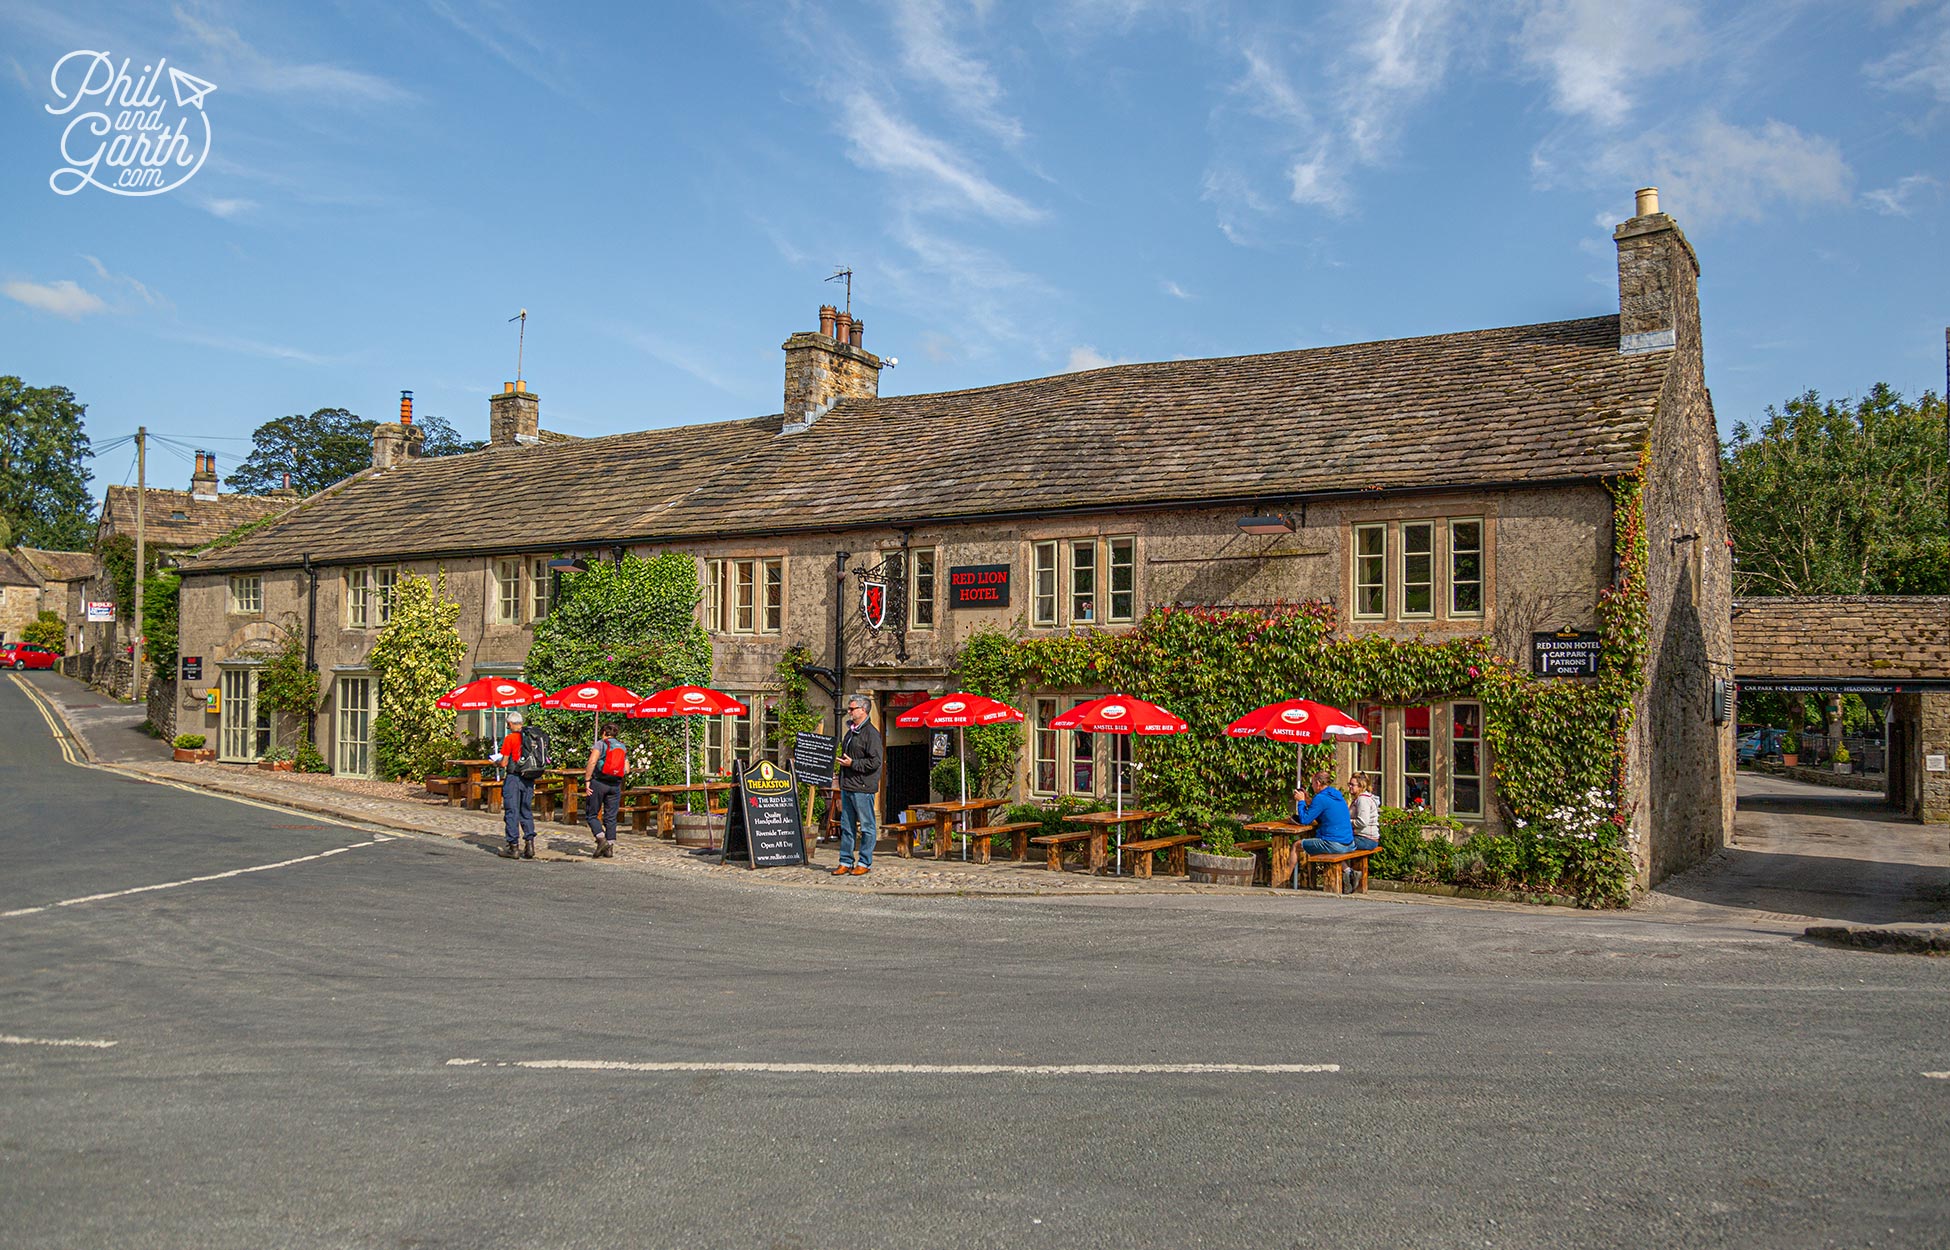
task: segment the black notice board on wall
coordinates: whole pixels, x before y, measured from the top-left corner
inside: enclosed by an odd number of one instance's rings
[[[833,779],[837,752],[836,740],[832,736],[800,731],[795,736],[792,760],[799,781],[824,787],[830,785]]]
[[[198,681],[202,679],[203,667],[202,658],[198,656],[186,656],[180,656],[181,670],[181,679],[185,681]]]
[[[1005,564],[951,567],[948,571],[949,608],[998,608],[1010,606],[1010,566]]]
[[[737,764],[724,834],[724,860],[745,862],[751,868],[797,865],[807,863],[804,833],[798,802],[797,779],[793,772],[763,760],[755,765]]]
[[[1598,674],[1601,643],[1598,632],[1568,631],[1533,633],[1531,647],[1533,675],[1546,677],[1594,677]]]

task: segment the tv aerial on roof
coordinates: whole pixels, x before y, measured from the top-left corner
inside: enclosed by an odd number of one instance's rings
[[[854,272],[848,267],[842,266],[836,268],[835,272],[824,281],[829,282],[845,280],[845,311],[850,316],[851,280]]]
[[[511,322],[519,322],[518,335],[518,349],[516,379],[517,383],[522,382],[522,374],[523,354],[525,347],[525,322],[528,314],[526,308],[521,308],[516,316],[507,320]]]

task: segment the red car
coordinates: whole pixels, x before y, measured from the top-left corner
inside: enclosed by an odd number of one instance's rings
[[[61,657],[59,653],[42,646],[20,642],[0,643],[0,666],[16,669],[51,669],[57,666]]]

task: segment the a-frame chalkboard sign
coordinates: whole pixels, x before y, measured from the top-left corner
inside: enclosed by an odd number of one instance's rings
[[[796,773],[763,760],[755,765],[736,763],[724,834],[724,860],[742,862],[752,868],[797,865],[808,863],[799,805]]]

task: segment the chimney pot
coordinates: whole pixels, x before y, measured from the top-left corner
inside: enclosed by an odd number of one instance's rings
[[[849,343],[851,339],[851,317],[849,313],[843,311],[836,314],[834,336],[840,343]]]
[[[504,394],[510,394],[515,392],[515,383],[511,382],[506,382],[504,385]]]
[[[400,424],[410,426],[413,422],[413,392],[409,390],[402,390],[400,402]]]
[[[1636,215],[1641,217],[1655,215],[1660,212],[1659,203],[1659,192],[1657,187],[1645,187],[1637,190],[1635,194],[1636,202]]]
[[[824,305],[819,308],[820,333],[830,338],[834,337],[837,313],[836,307],[831,305]]]
[[[855,347],[863,347],[864,325],[864,320],[854,320],[851,325],[850,344]]]
[[[205,453],[205,459],[207,470],[207,474],[213,478],[217,476],[217,466],[214,452]]]

